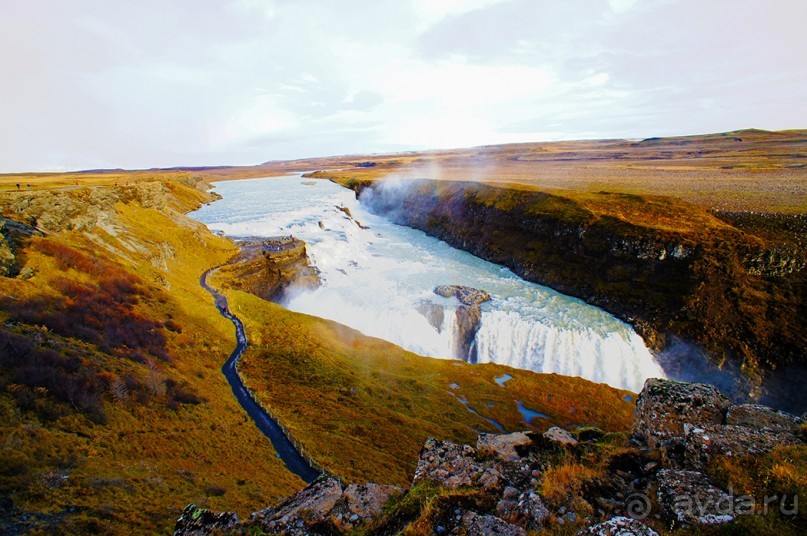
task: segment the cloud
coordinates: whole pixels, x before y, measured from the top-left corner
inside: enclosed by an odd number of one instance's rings
[[[742,127],[777,128],[805,127],[807,116],[803,106],[807,76],[801,66],[807,42],[801,23],[807,18],[807,3],[799,1],[597,0],[558,2],[547,0],[343,0],[145,0],[135,3],[90,0],[17,2],[0,17],[0,155],[0,167],[7,171],[65,167],[139,167],[257,162],[330,154],[471,145],[564,137],[633,136],[725,130]]]

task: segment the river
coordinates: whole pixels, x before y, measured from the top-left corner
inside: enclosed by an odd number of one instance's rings
[[[599,308],[522,279],[505,268],[483,260],[414,229],[396,225],[380,215],[372,214],[355,199],[354,192],[327,181],[294,176],[221,182],[214,185],[222,198],[190,214],[213,230],[234,238],[293,235],[307,242],[308,254],[321,273],[322,287],[290,296],[283,305],[292,310],[338,321],[371,336],[382,338],[422,355],[448,359],[457,355],[456,314],[450,314],[460,303],[454,298],[443,298],[432,292],[437,285],[463,285],[487,291],[493,299],[482,304],[481,324],[473,342],[473,358],[478,362],[494,362],[529,370],[577,376],[637,392],[647,377],[666,377],[639,335],[632,328]],[[436,320],[424,314],[424,303],[443,307],[446,314]]]

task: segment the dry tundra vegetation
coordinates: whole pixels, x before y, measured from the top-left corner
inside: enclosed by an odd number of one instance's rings
[[[236,246],[182,215],[211,198],[206,182],[321,169],[344,180],[391,176],[491,181],[514,188],[540,189],[588,202],[599,210],[666,226],[678,225],[668,214],[621,213],[630,204],[602,203],[601,191],[647,196],[670,196],[723,214],[723,224],[793,241],[801,247],[805,214],[805,131],[777,132],[745,131],[710,136],[637,141],[564,142],[475,148],[470,150],[360,156],[271,163],[256,167],[0,175],[2,216],[39,231],[30,235],[7,224],[2,232],[15,256],[0,288],[0,531],[146,533],[169,532],[180,510],[189,502],[245,515],[303,487],[276,457],[271,445],[243,415],[219,370],[235,343],[232,325],[218,315],[211,298],[197,283],[202,272],[233,257]],[[252,344],[241,366],[247,382],[316,460],[348,481],[408,482],[422,441],[429,435],[461,441],[474,439],[475,430],[495,431],[489,417],[510,431],[531,427],[595,425],[611,432],[593,460],[569,460],[544,477],[543,487],[558,499],[597,478],[597,470],[624,449],[633,407],[622,391],[576,379],[424,358],[328,321],[294,313],[229,287],[225,269],[211,279],[230,299],[232,308],[244,321]],[[714,477],[739,489],[805,490],[805,453],[802,448],[774,452],[752,465],[726,461],[712,469]],[[516,400],[548,417],[524,424]],[[492,379],[506,372],[514,377],[501,388]],[[483,416],[469,413],[462,400]]]

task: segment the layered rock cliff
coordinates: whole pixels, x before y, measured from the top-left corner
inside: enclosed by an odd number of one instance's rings
[[[801,301],[804,295],[807,257],[796,233],[775,225],[760,232],[753,222],[742,227],[731,225],[727,215],[720,219],[706,210],[672,199],[608,193],[586,194],[579,199],[523,188],[507,188],[476,183],[417,180],[396,182],[348,181],[344,185],[353,188],[366,206],[405,225],[414,227],[485,259],[506,266],[524,278],[587,301],[632,324],[650,346],[658,350],[666,347],[672,340],[684,339],[706,348],[719,368],[728,361],[742,367],[745,377],[737,382],[735,395],[763,396],[763,377],[772,370],[788,366],[788,374],[803,374],[806,337],[799,324]],[[803,394],[792,392],[770,402],[784,407],[797,408],[804,406]]]
[[[320,285],[318,272],[307,255],[305,242],[292,236],[286,236],[256,240],[243,240],[238,243],[241,248],[240,256],[231,263],[220,269],[228,273],[228,285],[239,290],[243,290],[270,301],[281,302],[288,294],[300,289],[313,289]]]

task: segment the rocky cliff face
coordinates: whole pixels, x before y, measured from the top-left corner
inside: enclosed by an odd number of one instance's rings
[[[762,239],[745,230],[729,227],[699,208],[685,206],[699,219],[714,225],[714,229],[700,229],[697,224],[686,227],[635,225],[630,219],[596,213],[572,199],[532,190],[514,190],[480,184],[418,180],[385,187],[382,181],[348,183],[367,207],[490,261],[507,266],[522,277],[601,307],[632,325],[654,350],[666,349],[672,335],[705,347],[720,368],[727,360],[741,364],[746,378],[736,383],[734,395],[764,396],[762,377],[778,367],[792,364],[802,373],[805,365],[803,352],[807,339],[798,324],[800,296],[804,296],[806,254],[797,242],[779,241],[779,234],[767,233]],[[597,202],[626,206],[626,212],[659,209],[641,197],[601,193]],[[804,399],[796,392],[770,402],[789,408],[803,407]]]
[[[8,219],[0,217],[0,276],[11,277],[17,276],[26,277],[25,271],[20,269],[23,263],[19,258],[21,247],[26,240],[32,236],[39,233],[33,228],[24,224]]]
[[[323,477],[277,506],[254,513],[241,523],[234,513],[213,513],[190,504],[178,521],[176,534],[249,533],[260,531],[269,534],[410,534],[525,535],[530,531],[548,530],[582,534],[652,535],[669,529],[729,524],[730,529],[742,532],[749,522],[742,518],[762,513],[763,504],[749,503],[745,490],[731,489],[707,470],[721,460],[764,467],[763,459],[777,449],[788,449],[789,457],[805,459],[804,420],[760,405],[730,406],[727,399],[711,386],[650,379],[638,398],[632,438],[619,449],[617,437],[585,426],[571,432],[555,427],[544,433],[518,432],[505,435],[481,434],[473,447],[428,438],[422,449],[409,490],[373,484],[345,486],[332,477]],[[783,506],[780,513],[793,528],[804,527],[806,517]]]
[[[119,202],[124,204],[134,202],[145,208],[164,209],[168,202],[164,183],[155,181],[137,183],[130,186],[125,186],[98,188],[85,188],[61,191],[39,191],[16,196],[15,201],[9,206],[9,210],[25,223],[47,232],[57,232],[63,230],[90,231],[99,225],[109,221],[114,211],[114,205]]]
[[[318,272],[311,264],[307,254],[305,242],[294,237],[289,236],[257,240],[245,240],[240,242],[241,252],[237,259],[222,269],[230,273],[229,284],[235,288],[249,292],[267,300],[279,302],[296,289],[315,289],[320,283]]]

